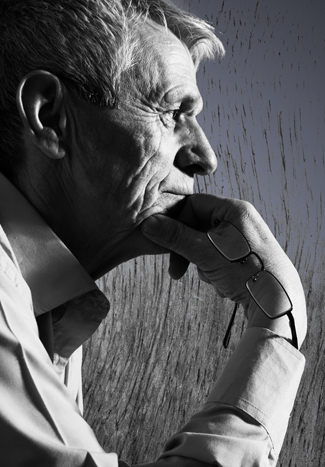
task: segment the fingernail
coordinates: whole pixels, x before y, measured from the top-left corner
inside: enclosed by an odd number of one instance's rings
[[[146,233],[154,235],[154,234],[158,234],[159,231],[161,226],[161,221],[156,217],[152,216],[143,221],[141,225],[141,230],[145,231]]]

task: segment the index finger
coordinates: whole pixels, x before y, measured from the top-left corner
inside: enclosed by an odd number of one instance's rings
[[[261,217],[252,204],[244,200],[204,194],[195,194],[189,196],[177,217],[177,220],[196,230],[203,232],[207,232],[215,227],[217,220],[221,221],[223,220],[231,223],[238,228],[247,239],[252,242],[252,247],[259,236],[262,238],[269,236],[271,232]],[[259,235],[255,236],[258,231]]]
[[[195,194],[188,197],[184,205],[176,218],[177,220],[194,229],[202,232],[206,232],[214,226],[214,220],[218,218],[218,213],[229,204],[229,199],[223,197],[219,197],[206,194]],[[189,263],[189,261],[178,253],[171,251],[170,253],[169,268],[169,274],[174,279],[179,279],[186,273]]]

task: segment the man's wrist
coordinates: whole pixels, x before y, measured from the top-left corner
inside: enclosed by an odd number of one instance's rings
[[[278,318],[271,319],[265,314],[252,299],[248,311],[247,315],[248,321],[247,328],[258,327],[264,328],[269,330],[282,337],[291,343],[293,337],[291,328],[289,320],[287,315],[282,316]]]

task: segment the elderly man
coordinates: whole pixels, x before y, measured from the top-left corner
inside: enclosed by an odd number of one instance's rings
[[[108,302],[93,281],[120,263],[140,255],[170,252],[170,273],[173,278],[182,277],[190,261],[197,265],[200,278],[212,284],[219,294],[243,306],[248,320],[248,327],[239,345],[213,389],[205,407],[177,434],[168,441],[160,459],[152,465],[199,466],[210,464],[234,467],[275,465],[302,372],[303,358],[297,349],[304,339],[306,330],[304,297],[300,281],[295,269],[252,206],[239,201],[192,194],[194,174],[211,174],[217,167],[216,157],[196,119],[203,105],[195,77],[199,61],[224,52],[211,28],[202,21],[156,0],[4,0],[0,4],[1,136],[0,217],[1,381],[0,423],[2,464],[9,466],[118,466],[117,454],[103,452],[90,428],[83,419],[80,386],[80,347],[92,334],[108,311]]]

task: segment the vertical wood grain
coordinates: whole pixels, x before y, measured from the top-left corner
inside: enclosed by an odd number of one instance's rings
[[[324,283],[325,250],[323,189],[325,177],[324,124],[325,115],[323,85],[325,79],[323,22],[325,5],[322,0],[297,1],[291,0],[174,0],[178,5],[206,19],[212,23],[226,47],[226,58],[220,63],[206,63],[200,69],[198,81],[205,104],[200,120],[219,159],[218,172],[212,176],[196,179],[196,191],[241,198],[251,201],[263,216],[301,275],[308,303],[309,332],[303,348],[307,364],[278,466],[316,467],[325,465],[324,336]],[[202,404],[244,329],[243,317],[238,316],[230,350],[223,350],[221,344],[232,303],[218,299],[210,288],[198,280],[193,267],[181,281],[173,282],[168,278],[168,257],[142,257],[121,265],[98,282],[111,301],[112,308],[108,318],[85,347],[84,368],[85,415],[106,450],[115,452],[131,463],[152,461],[158,456],[163,444]]]

